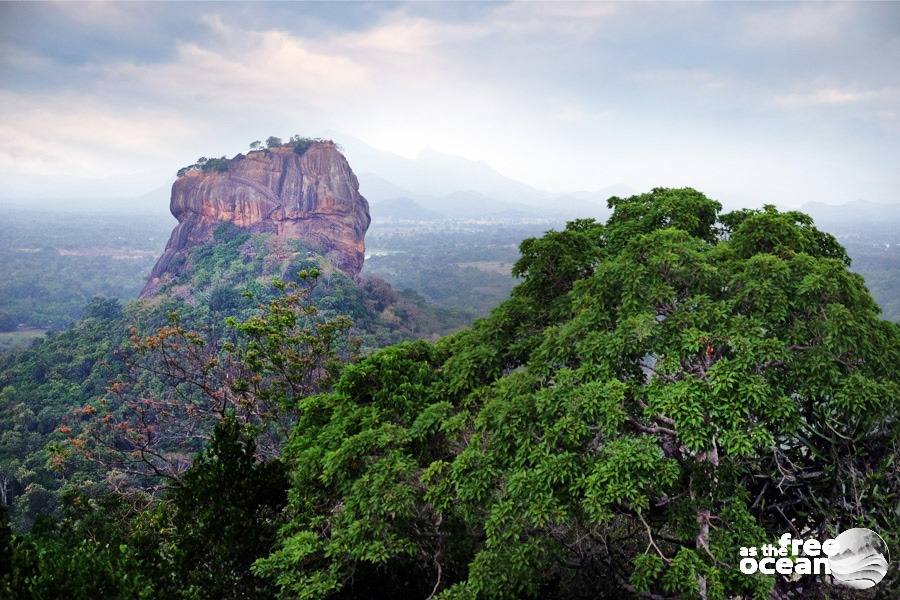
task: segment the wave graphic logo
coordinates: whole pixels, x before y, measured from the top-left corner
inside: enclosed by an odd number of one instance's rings
[[[832,577],[835,584],[857,589],[867,589],[873,587],[886,576],[889,566],[887,545],[876,532],[865,528],[852,528],[843,532],[834,539],[834,543],[827,553]]]

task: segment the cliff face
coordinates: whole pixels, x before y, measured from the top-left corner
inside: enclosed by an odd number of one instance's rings
[[[163,254],[156,264],[140,297],[152,296],[169,278],[181,269],[187,252],[195,245],[209,241],[217,227],[225,221],[254,232],[269,232],[285,238],[298,238],[327,257],[331,262],[351,276],[357,275],[362,268],[364,257],[364,236],[370,222],[368,203],[358,190],[359,184],[347,161],[332,142],[317,142],[301,155],[286,147],[252,152],[231,160],[225,172],[190,171],[176,180],[172,188],[170,210],[179,222],[173,231]]]

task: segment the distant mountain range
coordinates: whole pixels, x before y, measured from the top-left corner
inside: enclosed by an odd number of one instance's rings
[[[563,218],[590,217],[605,218],[609,213],[605,201],[612,195],[632,195],[636,190],[620,184],[597,190],[566,194],[544,191],[503,175],[485,163],[429,150],[423,151],[414,159],[376,149],[352,137],[339,135],[345,155],[358,173],[362,193],[371,203],[373,220],[384,218],[415,220],[423,212],[448,218],[465,219],[496,218]],[[398,210],[401,206],[408,208],[408,213]],[[401,204],[397,203],[398,198],[405,201]],[[381,213],[382,206],[388,209]]]
[[[424,151],[413,159],[376,149],[350,136],[335,134],[358,175],[361,193],[370,201],[373,221],[388,219],[433,220],[442,217],[460,219],[498,218],[515,219],[529,218],[566,219],[588,217],[605,219],[610,213],[605,201],[612,196],[628,196],[643,190],[636,190],[624,184],[618,184],[596,190],[565,194],[544,191],[502,175],[485,163],[429,150]],[[800,210],[811,215],[822,228],[838,235],[858,235],[863,231],[884,237],[900,232],[900,204],[881,204],[858,200],[839,205],[809,202],[801,206]],[[727,210],[734,208],[733,203],[724,202]]]

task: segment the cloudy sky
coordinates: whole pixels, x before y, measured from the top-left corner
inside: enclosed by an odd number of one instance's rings
[[[638,189],[689,184],[725,201],[770,202],[794,205],[810,200],[900,202],[900,3],[856,4],[697,3],[683,4],[501,4],[213,4],[4,4],[0,4],[0,161],[3,196],[138,193],[169,183],[176,169],[202,155],[234,154],[266,134],[352,136],[374,147],[412,158],[426,148],[485,162],[505,175],[557,193],[590,190],[621,183]]]

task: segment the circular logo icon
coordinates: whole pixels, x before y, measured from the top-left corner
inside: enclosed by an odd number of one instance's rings
[[[864,528],[853,528],[843,532],[835,538],[835,548],[828,554],[828,558],[833,579],[833,583],[857,589],[869,589],[878,583],[886,576],[889,562],[885,557],[889,552],[883,539],[874,531]]]

